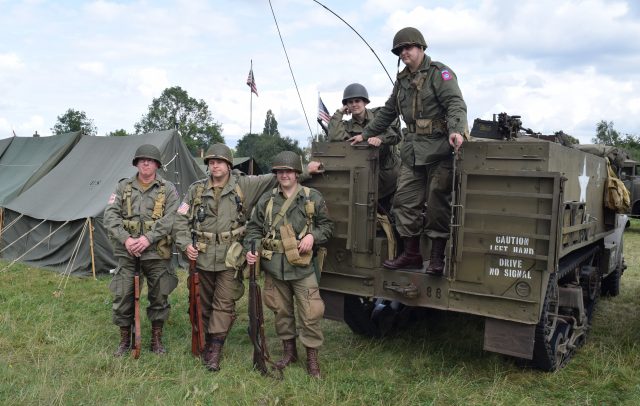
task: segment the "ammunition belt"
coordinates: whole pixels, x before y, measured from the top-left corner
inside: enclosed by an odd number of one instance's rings
[[[426,129],[422,129],[422,132],[420,132],[420,135],[429,135],[435,133],[440,133],[447,134],[447,125],[446,121],[438,119],[430,120],[430,128]],[[407,130],[409,133],[416,134],[418,129],[415,122],[407,124]]]
[[[199,240],[203,240],[208,243],[220,244],[223,243],[230,243],[239,239],[239,238],[244,236],[246,230],[246,226],[242,226],[231,231],[227,231],[219,233],[213,233],[195,230],[195,234],[197,235]]]
[[[283,245],[281,240],[272,239],[268,238],[264,238],[262,241],[262,245],[263,249],[271,251],[280,253],[284,253],[284,250]]]

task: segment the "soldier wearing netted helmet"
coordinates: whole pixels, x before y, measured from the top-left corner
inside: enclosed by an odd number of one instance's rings
[[[405,64],[405,68],[397,74],[392,93],[373,121],[366,126],[362,133],[364,139],[380,134],[400,115],[407,126],[403,131],[404,141],[400,149],[401,166],[397,189],[393,203],[393,211],[398,231],[403,240],[404,250],[397,258],[385,261],[384,266],[390,269],[420,269],[424,265],[420,250],[420,237],[423,233],[431,239],[432,247],[427,273],[442,275],[444,267],[444,252],[449,233],[453,158],[452,151],[457,151],[468,137],[467,108],[462,96],[455,73],[447,66],[430,58],[425,52],[427,44],[421,32],[414,27],[407,27],[398,31],[394,37],[392,51]],[[424,228],[421,215],[426,202],[427,207]]]
[[[150,347],[153,353],[162,354],[166,351],[161,339],[164,322],[168,319],[170,306],[168,299],[169,295],[175,288],[178,282],[175,272],[170,263],[171,253],[171,240],[170,236],[175,212],[178,207],[179,199],[175,186],[169,181],[161,177],[157,172],[161,165],[161,153],[155,145],[145,144],[136,150],[132,163],[137,169],[136,175],[120,180],[115,191],[110,197],[104,212],[103,222],[113,244],[114,254],[118,260],[118,266],[109,287],[114,295],[113,306],[113,321],[120,329],[120,342],[114,356],[121,356],[129,351],[131,344],[130,340],[134,314],[134,284],[135,258],[140,257],[140,272],[147,281],[149,305],[146,310],[152,326]]]
[[[202,358],[206,368],[212,371],[219,371],[222,353],[222,349],[236,316],[235,305],[244,293],[242,274],[245,263],[243,248],[241,244],[246,231],[246,223],[253,207],[261,195],[276,185],[276,175],[245,176],[241,171],[233,169],[233,155],[231,149],[222,143],[216,143],[209,148],[203,160],[209,171],[209,176],[192,184],[177,211],[174,228],[176,233],[176,246],[190,260],[195,260],[200,277],[200,294],[206,345]],[[197,247],[192,246],[192,231],[196,233]],[[308,171],[312,173],[317,172],[317,166],[309,166]]]
[[[343,93],[342,106],[332,116],[328,126],[328,136],[330,141],[335,142],[344,141],[353,145],[363,141],[362,133],[367,124],[373,120],[379,108],[370,109],[366,107],[370,102],[367,89],[360,83],[352,83],[345,88]],[[379,169],[378,192],[378,202],[385,210],[389,209],[391,198],[396,189],[396,185],[399,172],[400,162],[395,145],[399,143],[401,137],[397,120],[378,136],[372,136],[367,139],[368,144],[375,147],[379,147]],[[351,115],[351,119],[343,120],[344,115]]]
[[[307,371],[312,377],[320,378],[318,351],[323,342],[323,335],[319,325],[324,313],[324,304],[320,296],[318,281],[325,251],[318,246],[327,242],[331,235],[333,228],[324,199],[318,190],[299,185],[299,176],[302,167],[300,158],[295,152],[285,151],[273,158],[272,170],[277,176],[278,186],[262,196],[257,204],[247,228],[247,235],[244,243],[247,262],[253,264],[260,260],[260,268],[265,272],[264,293],[264,303],[274,312],[276,332],[283,344],[283,357],[276,364],[281,370],[297,360],[296,336],[299,337],[307,352]],[[249,250],[253,241],[260,250],[255,254]],[[299,320],[297,324],[294,301]]]

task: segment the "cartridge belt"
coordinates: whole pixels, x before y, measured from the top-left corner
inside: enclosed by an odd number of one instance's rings
[[[438,119],[417,119],[416,122],[410,123],[407,124],[407,132],[422,135],[429,135],[435,133],[447,133],[447,125],[446,121]]]
[[[209,243],[219,244],[222,243],[230,243],[244,236],[246,229],[245,225],[231,231],[227,231],[219,233],[213,233],[195,230],[195,233],[199,238],[204,240]]]
[[[262,245],[263,249],[271,251],[280,253],[284,253],[284,249],[281,240],[272,239],[264,238],[262,241]]]

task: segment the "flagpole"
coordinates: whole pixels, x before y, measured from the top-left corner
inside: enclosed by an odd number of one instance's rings
[[[250,92],[250,129],[249,134],[253,133],[252,132],[252,96],[253,92],[251,86],[249,86]],[[250,72],[252,72],[252,59],[251,62]]]

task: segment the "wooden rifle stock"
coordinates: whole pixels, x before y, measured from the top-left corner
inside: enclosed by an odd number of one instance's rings
[[[198,357],[204,352],[205,341],[200,300],[199,273],[196,267],[196,260],[190,260],[189,273],[189,279],[188,283],[189,287],[189,313],[192,329],[191,351],[194,356]],[[197,249],[196,238],[195,232],[192,232],[192,241],[193,247]]]
[[[133,348],[132,353],[134,359],[138,359],[140,357],[141,347],[141,337],[140,314],[140,278],[141,260],[139,256],[135,258],[134,283],[134,327],[132,330],[133,339],[131,340],[133,344]]]
[[[264,320],[260,286],[258,284],[256,279],[255,264],[250,265],[249,290],[249,304],[248,308],[249,316],[249,327],[248,332],[254,348],[253,353],[253,366],[264,375],[268,374],[268,370],[266,364],[269,358],[264,332]],[[255,255],[255,241],[252,241],[251,248],[251,252]]]

